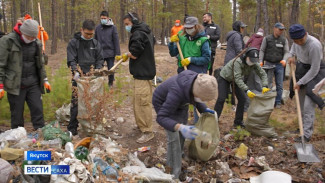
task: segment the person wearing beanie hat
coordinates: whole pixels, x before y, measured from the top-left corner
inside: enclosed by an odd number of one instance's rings
[[[45,93],[44,87],[48,93],[51,91],[51,86],[47,80],[42,52],[42,45],[40,40],[36,39],[38,32],[38,23],[34,20],[25,20],[22,25],[19,23],[15,26],[14,31],[0,39],[0,101],[4,96],[5,91],[7,92],[7,96],[10,107],[11,117],[11,128],[24,127],[24,119],[23,115],[24,111],[24,104],[26,101],[30,111],[32,124],[35,130],[44,126],[43,108],[41,95]]]
[[[181,25],[181,21],[179,20],[175,20],[175,25],[172,27],[171,32],[171,36],[177,35],[179,31],[181,31],[183,29],[183,25]]]
[[[253,93],[250,89],[244,82],[243,78],[253,71],[259,76],[262,82],[262,87],[263,85],[262,92],[263,94],[271,90],[267,87],[268,83],[267,80],[267,76],[265,72],[258,63],[259,53],[256,48],[248,48],[244,55],[235,59],[231,60],[226,66],[224,66],[220,73],[220,76],[218,80],[218,90],[219,96],[216,102],[214,109],[217,113],[219,118],[220,118],[223,108],[225,101],[228,96],[230,84],[234,84],[234,92],[236,97],[238,101],[234,123],[234,127],[239,126],[244,127],[243,119],[245,100],[246,102],[245,92],[249,98],[255,97],[255,93]]]
[[[325,77],[325,64],[323,60],[323,48],[321,42],[313,36],[309,35],[301,24],[295,24],[290,27],[289,31],[290,37],[294,41],[290,51],[290,57],[288,60],[288,64],[296,64],[296,69],[295,73],[297,82],[293,87],[293,89],[299,89],[299,94],[300,106],[302,113],[303,126],[304,134],[305,141],[309,141],[313,133],[313,128],[315,117],[315,110],[317,103],[320,109],[325,107],[324,103],[320,97],[315,95],[312,91],[315,85]],[[295,140],[300,142],[300,137]],[[291,98],[294,94],[294,91],[292,91]]]
[[[174,179],[178,179],[181,172],[182,156],[184,142],[185,138],[190,139],[194,139],[197,134],[193,131],[194,126],[188,125],[188,104],[192,104],[202,113],[207,112],[214,113],[214,111],[208,108],[202,101],[206,102],[214,99],[217,97],[218,85],[216,80],[214,77],[207,74],[199,74],[190,70],[186,70],[170,78],[158,86],[155,90],[153,94],[152,102],[157,115],[156,121],[163,127],[165,128],[167,135],[167,165],[172,168],[172,174],[174,175]]]
[[[261,45],[260,50],[259,60],[261,64],[266,70],[268,77],[268,83],[269,88],[272,88],[273,80],[273,75],[275,80],[277,96],[276,97],[274,107],[280,109],[283,103],[282,98],[283,88],[283,84],[285,73],[286,61],[289,55],[289,44],[287,39],[282,35],[285,29],[286,29],[282,23],[279,22],[274,25],[273,33],[265,37],[264,38]]]
[[[37,38],[42,41],[43,47],[42,46],[43,50],[44,57],[48,57],[45,54],[45,43],[49,38],[48,34],[43,27],[39,26],[38,27],[38,31]],[[32,17],[28,14],[27,14],[23,17],[23,21],[22,22],[26,21],[27,20],[32,20]],[[44,41],[41,40],[43,39]]]

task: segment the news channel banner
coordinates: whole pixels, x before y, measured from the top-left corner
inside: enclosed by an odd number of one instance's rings
[[[25,151],[24,154],[24,158],[27,162],[28,163],[24,165],[24,174],[39,175],[63,174],[70,174],[70,169],[69,165],[36,165],[32,162],[37,161],[42,161],[40,160],[47,161],[51,161],[51,151]]]

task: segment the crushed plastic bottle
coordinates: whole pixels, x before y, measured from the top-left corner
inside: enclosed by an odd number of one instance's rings
[[[119,176],[118,172],[115,168],[111,166],[106,162],[100,158],[99,157],[95,157],[94,160],[93,160],[96,165],[99,166],[99,167],[103,174],[107,177],[107,181],[116,181],[116,180],[120,181],[122,179]]]
[[[20,140],[17,144],[13,145],[12,148],[27,149],[29,148],[31,144],[35,143],[36,140],[34,138],[32,139],[24,139]]]
[[[83,146],[80,146],[76,148],[74,152],[75,157],[80,160],[87,159],[87,157],[89,153],[88,149],[87,148]]]
[[[40,145],[44,147],[49,148],[61,149],[62,143],[61,139],[60,138],[56,138],[58,139],[48,140],[49,141],[44,140],[40,142]]]
[[[238,149],[237,150],[237,151],[235,156],[241,159],[247,159],[247,153],[248,147],[243,143],[241,143]]]
[[[212,143],[212,137],[210,133],[203,131],[202,131],[197,128],[193,128],[192,131],[196,133],[197,135],[196,139],[201,141],[201,148],[204,149],[208,149],[209,147]]]
[[[70,156],[71,157],[73,158],[74,156],[74,147],[72,143],[71,142],[67,142],[65,145],[65,149],[66,153],[68,153]]]

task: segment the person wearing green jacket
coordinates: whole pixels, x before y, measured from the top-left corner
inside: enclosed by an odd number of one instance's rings
[[[234,127],[239,126],[244,127],[243,118],[245,100],[245,92],[249,98],[253,98],[256,94],[249,90],[248,86],[244,83],[243,76],[247,76],[251,72],[254,70],[261,79],[263,88],[262,89],[262,94],[271,90],[268,87],[267,76],[264,70],[260,66],[258,61],[259,55],[259,51],[255,48],[248,48],[242,56],[232,60],[226,64],[223,68],[220,73],[220,77],[218,79],[218,93],[219,95],[215,105],[214,109],[217,113],[219,118],[220,118],[223,108],[224,103],[227,97],[228,91],[231,83],[234,82],[235,86],[235,94],[237,98],[238,102],[234,123]]]
[[[0,101],[4,96],[5,90],[7,93],[7,97],[10,105],[11,117],[11,128],[24,127],[24,117],[23,119],[24,105],[25,101],[26,101],[30,110],[32,123],[35,130],[44,126],[43,109],[41,94],[44,94],[44,86],[49,93],[51,91],[51,87],[46,77],[46,74],[44,66],[44,61],[42,51],[42,43],[37,39],[38,31],[38,23],[34,20],[26,20],[23,24],[17,23],[13,32],[5,36],[0,39]]]

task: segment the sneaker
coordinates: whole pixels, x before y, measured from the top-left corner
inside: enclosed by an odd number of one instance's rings
[[[68,131],[74,136],[78,135],[78,133],[77,129],[72,129]]]
[[[293,140],[296,142],[301,143],[302,142],[301,137],[301,136],[297,137]],[[310,140],[311,139],[304,136],[304,140],[305,142],[309,142]]]
[[[242,128],[245,128],[245,126],[243,122],[239,122],[241,123],[234,123],[233,127],[234,125],[234,128],[238,128],[236,127],[239,126]]]
[[[275,107],[277,109],[279,109],[283,106],[280,104],[276,104]]]
[[[146,132],[142,133],[142,136],[136,140],[136,142],[141,144],[149,141],[154,138],[154,133],[152,132]]]

